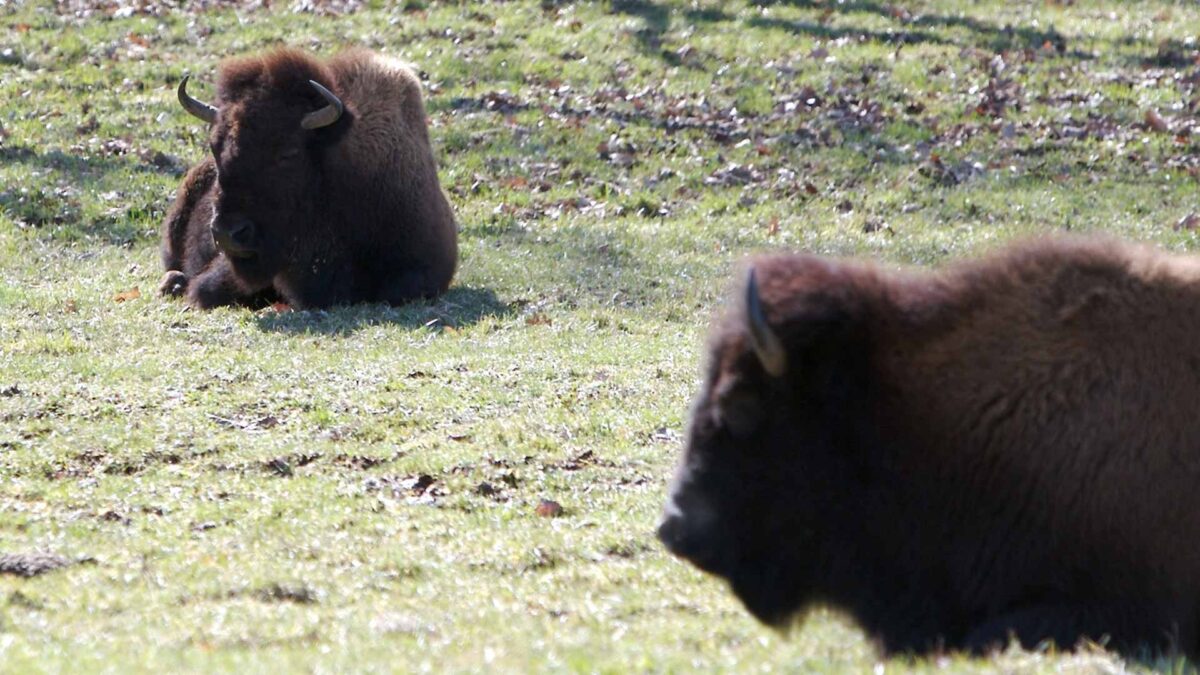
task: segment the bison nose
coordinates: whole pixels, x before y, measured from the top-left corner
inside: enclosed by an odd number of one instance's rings
[[[253,256],[256,252],[256,229],[252,221],[242,216],[213,219],[211,226],[211,230],[214,242],[226,255],[237,258],[245,258]]]
[[[733,542],[720,542],[711,511],[703,508],[693,511],[684,512],[677,507],[673,501],[667,504],[664,516],[658,527],[657,536],[671,553],[687,560],[706,571],[719,573],[723,570],[728,545]]]
[[[683,517],[679,515],[666,515],[661,521],[657,529],[657,537],[673,554],[682,555],[683,544],[686,539],[686,525]]]

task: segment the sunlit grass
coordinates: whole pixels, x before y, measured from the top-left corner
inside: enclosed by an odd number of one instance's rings
[[[1027,234],[1057,230],[1108,231],[1188,250],[1196,237],[1172,225],[1197,209],[1196,134],[1156,133],[1142,122],[1152,108],[1178,130],[1190,127],[1185,105],[1197,96],[1194,34],[1200,9],[1180,3],[915,3],[831,2],[613,2],[368,3],[352,13],[328,16],[275,7],[79,17],[67,9],[87,3],[0,3],[0,397],[0,554],[47,551],[78,563],[31,579],[0,575],[0,671],[695,671],[864,672],[877,658],[854,623],[822,610],[785,637],[757,625],[721,584],[668,557],[651,536],[699,373],[705,331],[738,258],[775,247],[933,265]],[[204,131],[175,104],[173,87],[186,71],[209,94],[220,58],[283,43],[328,53],[359,43],[411,60],[423,74],[442,179],[461,222],[461,270],[450,293],[435,303],[399,308],[364,306],[309,313],[191,312],[154,294],[160,272],[156,232],[184,168],[204,152]],[[1012,651],[994,659],[890,660],[887,671],[1089,671],[1137,668],[1103,652],[1066,655]],[[995,76],[1019,86],[998,111],[979,113],[984,89]],[[543,498],[561,503],[562,517],[537,516]]]

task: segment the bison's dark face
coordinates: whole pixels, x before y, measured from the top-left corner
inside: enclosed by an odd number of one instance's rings
[[[706,571],[727,579],[748,610],[764,623],[780,627],[824,593],[826,524],[837,498],[833,486],[845,486],[845,468],[820,420],[822,406],[811,401],[812,393],[789,372],[795,365],[765,321],[752,273],[747,289],[744,330],[728,334],[714,345],[708,378],[693,407],[685,452],[675,477],[657,535],[670,551]]]
[[[217,107],[201,103],[186,94],[186,77],[179,87],[179,100],[187,111],[211,124],[210,147],[216,169],[211,227],[213,241],[245,279],[269,280],[289,257],[313,216],[314,204],[320,191],[320,132],[336,122],[344,111],[341,100],[315,81],[304,82],[303,87],[278,90],[261,86],[243,87],[233,92],[219,91]]]

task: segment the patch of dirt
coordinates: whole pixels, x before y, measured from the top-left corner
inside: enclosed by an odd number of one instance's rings
[[[116,19],[133,16],[167,16],[181,13],[180,3],[162,0],[57,0],[54,4],[54,11],[60,15],[67,15],[82,19],[103,17]],[[254,0],[247,2],[240,0],[193,0],[183,4],[184,11],[193,14],[214,9],[235,7],[243,11],[267,8],[271,5],[271,0]],[[328,5],[349,3],[315,2],[301,3],[303,5]]]
[[[331,461],[336,465],[358,470],[369,470],[382,465],[392,463],[401,457],[403,453],[398,453],[390,457],[379,457],[359,455],[342,454],[333,457]]]
[[[641,554],[651,551],[655,548],[646,542],[636,541],[610,544],[604,551],[605,555],[611,558],[628,559],[632,559],[637,557]]]
[[[444,485],[439,483],[433,476],[426,474],[416,474],[408,476],[395,476],[371,477],[366,479],[362,485],[367,492],[389,492],[394,497],[403,497],[408,504],[416,504],[433,505],[437,503],[438,499],[448,494]]]
[[[542,465],[542,471],[549,471],[558,470],[563,471],[576,471],[590,466],[597,467],[612,468],[616,466],[613,462],[597,457],[593,451],[588,450],[568,459],[556,462],[550,462]]]
[[[273,458],[263,463],[264,468],[278,476],[283,477],[291,477],[294,473],[294,468],[306,466],[322,457],[321,453],[294,453],[290,455]]]
[[[6,574],[29,578],[79,563],[94,562],[94,559],[88,558],[77,560],[73,560],[60,555],[44,552],[0,554],[0,574]]]
[[[313,589],[305,585],[296,585],[273,583],[257,589],[252,592],[252,596],[263,602],[288,602],[300,604],[316,604],[319,600],[319,594]]]
[[[249,432],[261,432],[274,427],[281,422],[275,415],[267,415],[248,417],[241,416],[229,417],[213,414],[207,414],[209,418],[218,424],[229,428],[238,429]]]
[[[171,452],[152,451],[135,458],[112,459],[107,452],[97,449],[86,449],[73,455],[64,462],[46,467],[42,473],[49,480],[58,480],[90,476],[99,472],[108,475],[134,476],[156,464],[177,464],[184,460],[181,455]]]

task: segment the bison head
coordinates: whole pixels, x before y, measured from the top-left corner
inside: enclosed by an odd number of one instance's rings
[[[187,94],[187,77],[179,84],[178,99],[185,110],[210,125],[210,146],[216,170],[211,227],[213,241],[243,277],[269,279],[281,265],[313,219],[313,209],[321,190],[322,148],[335,132],[346,108],[336,95],[317,81],[316,65],[297,54],[285,52],[268,59],[233,62],[223,68],[215,105],[204,103]]]
[[[669,550],[700,568],[725,579],[752,614],[769,625],[782,626],[812,602],[823,600],[832,562],[830,540],[838,535],[834,523],[845,518],[844,494],[853,471],[839,450],[839,427],[830,409],[839,405],[836,389],[825,386],[836,374],[837,350],[844,341],[833,328],[835,314],[820,308],[810,319],[786,322],[786,331],[777,331],[768,321],[753,270],[745,286],[744,302],[714,339],[706,383],[693,404],[685,451],[675,476],[657,535]]]

